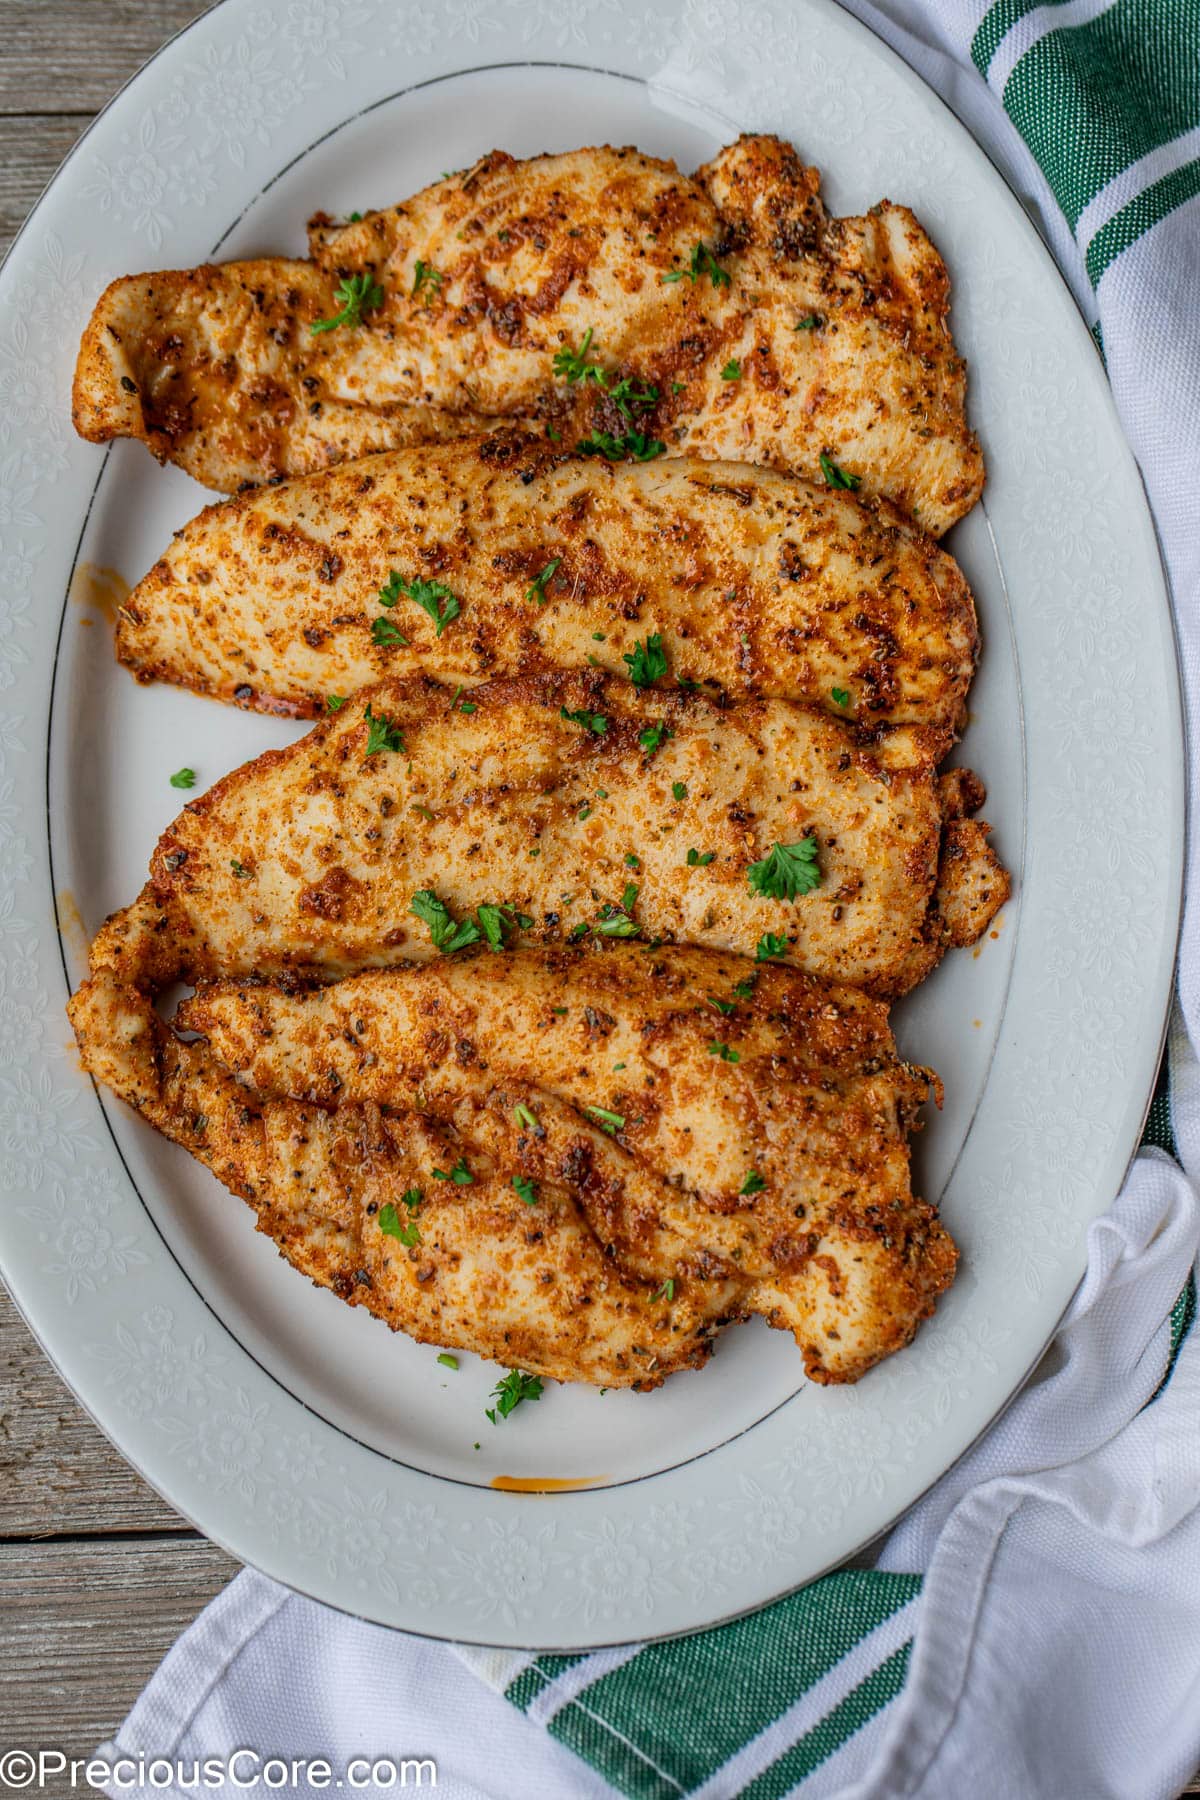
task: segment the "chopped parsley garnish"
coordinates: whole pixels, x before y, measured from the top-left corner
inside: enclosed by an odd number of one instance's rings
[[[235,878],[242,880],[251,879],[253,875],[253,871],[245,866],[241,861],[236,859],[231,859],[230,866]]]
[[[794,327],[795,331],[812,331],[818,328],[821,322],[819,315],[812,313],[806,317],[798,320]]]
[[[752,998],[757,978],[757,974],[753,974],[739,982],[731,990],[736,999],[747,1001]]]
[[[689,848],[686,857],[686,866],[691,867],[701,867],[709,865],[715,858],[716,853],[711,852],[701,853],[694,848]]]
[[[675,781],[672,785],[672,790],[673,798],[678,802],[682,802],[687,798],[688,792],[686,784],[681,781]]]
[[[490,949],[495,952],[503,949],[505,932],[513,927],[515,921],[511,909],[506,906],[484,903],[477,908],[476,916],[480,927]]]
[[[585,1110],[601,1124],[602,1128],[611,1133],[625,1129],[626,1120],[623,1115],[595,1106],[588,1106]]]
[[[449,1353],[440,1353],[436,1360],[438,1364],[454,1371],[458,1371],[459,1365],[457,1358],[453,1355]]]
[[[635,870],[640,869],[640,860],[635,853],[627,852],[624,858],[625,865]]]
[[[673,269],[663,274],[662,281],[669,283],[678,282],[686,278],[693,285],[705,274],[709,275],[714,288],[731,285],[731,276],[717,263],[714,253],[701,241],[693,249],[689,265],[686,269]]]
[[[434,266],[419,259],[415,262],[414,279],[410,296],[415,297],[425,292],[425,305],[431,305],[435,295],[442,285],[444,277]]]
[[[622,659],[629,667],[629,678],[634,685],[641,687],[647,686],[667,674],[669,665],[667,656],[663,647],[661,634],[655,633],[647,636],[645,640],[636,640],[632,652],[625,653]]]
[[[665,445],[661,440],[650,438],[639,432],[627,432],[619,437],[596,428],[588,438],[579,441],[576,446],[576,453],[587,456],[600,455],[613,462],[619,461],[628,456],[639,462],[651,460],[665,452]]]
[[[523,1103],[519,1103],[514,1106],[514,1115],[519,1125],[536,1132],[541,1130],[537,1117],[528,1106]]]
[[[723,368],[721,372],[721,380],[726,381],[735,381],[740,379],[742,374],[741,362],[736,359],[730,359]]]
[[[861,487],[861,477],[847,472],[832,460],[825,451],[820,453],[819,462],[821,470],[826,482],[830,487],[854,491]]]
[[[449,1173],[435,1167],[431,1172],[433,1178],[442,1181],[448,1181],[461,1186],[473,1184],[474,1179],[464,1159],[461,1155]]]
[[[765,858],[749,866],[747,873],[751,890],[762,897],[792,900],[817,888],[822,878],[817,856],[817,845],[815,837],[807,836],[794,845],[775,844]]]
[[[732,1001],[726,1000],[712,994],[707,994],[706,998],[713,1007],[723,1016],[728,1016],[736,1013],[736,1004]]]
[[[396,1239],[406,1247],[413,1248],[422,1241],[415,1217],[406,1222],[402,1221],[395,1205],[389,1202],[380,1209],[378,1216],[380,1229],[386,1235]],[[419,1190],[409,1190],[416,1195],[416,1203],[410,1203],[408,1193],[404,1197],[405,1203],[410,1206],[410,1211],[415,1214],[420,1198]]]
[[[835,687],[831,689],[831,697],[835,705],[839,707],[844,708],[848,706],[850,702],[850,693],[846,690]]]
[[[677,394],[685,389],[686,383],[675,380],[671,385],[672,393]]]
[[[361,212],[356,210],[350,213],[348,217],[348,223],[361,222],[363,215]]]
[[[479,941],[481,931],[470,918],[456,922],[443,901],[432,890],[419,890],[413,896],[408,912],[427,925],[435,948],[445,955],[450,955]]]
[[[650,1296],[651,1301],[660,1300],[672,1302],[675,1296],[675,1282],[673,1278],[668,1278]]]
[[[405,747],[401,730],[386,714],[374,715],[369,701],[364,711],[364,719],[368,726],[368,737],[365,753],[367,757],[383,752],[403,752]]]
[[[602,735],[608,731],[608,720],[605,715],[590,713],[583,709],[570,711],[564,707],[560,707],[560,717],[565,721],[576,724],[596,735]]]
[[[397,571],[393,570],[387,583],[379,591],[378,597],[381,604],[391,608],[402,595],[413,601],[429,616],[435,627],[436,636],[440,638],[446,625],[460,615],[461,607],[458,598],[442,583],[417,577],[408,583]]]
[[[659,398],[658,387],[649,383],[639,389],[635,387],[630,377],[624,377],[608,389],[609,396],[627,420],[632,420],[636,413],[653,410]]]
[[[525,1204],[532,1206],[537,1202],[536,1186],[532,1180],[522,1175],[517,1175],[512,1178],[512,1185],[520,1198]]]
[[[747,1174],[739,1191],[740,1196],[748,1196],[763,1191],[767,1185],[764,1178],[755,1170],[751,1169]]]
[[[346,696],[331,693],[327,695],[325,703],[328,712],[333,713],[339,711],[346,703]]]
[[[523,1400],[538,1401],[543,1395],[543,1384],[540,1378],[515,1369],[509,1371],[493,1390],[492,1397],[498,1402],[495,1408],[485,1409],[485,1415],[495,1426],[498,1417],[507,1418]]]
[[[183,767],[170,776],[170,785],[177,789],[186,790],[195,786],[196,778],[195,771],[188,767]]]
[[[762,935],[756,947],[755,961],[760,963],[785,956],[789,948],[787,939],[769,932]]]
[[[599,917],[590,928],[597,935],[616,938],[626,938],[638,935],[640,928],[630,915],[636,903],[639,889],[632,882],[626,886],[619,908],[607,903],[601,909]]]
[[[726,1042],[714,1041],[708,1045],[709,1054],[719,1057],[723,1062],[734,1064],[740,1062],[740,1053],[730,1047]]]
[[[673,731],[663,720],[647,726],[639,735],[638,744],[648,758],[656,753],[665,739],[673,736]]]
[[[526,590],[525,596],[526,602],[536,600],[538,604],[546,604],[546,585],[560,565],[561,558],[554,558],[543,569]]]
[[[405,646],[410,642],[389,619],[381,616],[373,619],[371,635],[372,640],[377,646],[386,647],[397,645]]]
[[[555,375],[564,377],[570,386],[581,380],[597,380],[602,386],[606,385],[605,371],[601,365],[587,360],[594,330],[589,326],[577,351],[565,347],[556,353],[553,359],[553,368]]]
[[[332,317],[315,321],[309,328],[314,335],[345,325],[356,327],[361,326],[363,311],[378,309],[383,300],[384,292],[368,272],[343,279],[335,292],[334,298],[340,305],[340,311]]]

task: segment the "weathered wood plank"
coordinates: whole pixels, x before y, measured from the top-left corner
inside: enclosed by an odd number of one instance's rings
[[[5,252],[27,214],[64,158],[90,121],[89,113],[65,113],[60,115],[22,118],[0,117],[0,257]]]
[[[119,87],[177,31],[209,7],[205,0],[0,0],[0,114],[91,113],[106,104]]]
[[[0,1538],[33,1538],[72,1535],[110,1534],[178,1529],[185,1523],[124,1461],[70,1395],[32,1337],[8,1295],[0,1287]]]
[[[111,1735],[172,1643],[200,1610],[236,1573],[238,1565],[216,1547],[199,1538],[168,1540],[0,1545],[0,1710],[4,1744],[60,1750],[81,1758]]]

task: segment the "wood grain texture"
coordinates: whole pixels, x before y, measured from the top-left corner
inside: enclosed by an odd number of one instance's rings
[[[0,0],[0,115],[93,113],[105,105],[138,68],[190,20],[209,9],[204,0]]]
[[[7,1293],[0,1289],[0,1540],[71,1535],[114,1534],[180,1529],[183,1522],[121,1457],[72,1398],[28,1330]]]
[[[85,1757],[113,1732],[172,1643],[200,1610],[236,1573],[237,1564],[216,1547],[195,1536],[185,1540],[155,1539],[141,1542],[79,1541],[0,1545],[0,1617],[4,1622],[0,1661],[0,1745],[61,1750],[75,1757]]]
[[[26,216],[69,151],[90,122],[91,114],[73,112],[50,116],[15,117],[0,115],[0,257],[4,254]]]

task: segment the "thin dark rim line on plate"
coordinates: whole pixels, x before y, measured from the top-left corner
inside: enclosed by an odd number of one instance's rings
[[[1016,207],[1018,215],[1025,216],[1018,197],[1011,183],[1005,174],[984,146],[977,141],[957,114],[928,83],[923,80],[886,41],[854,15],[848,14],[852,22],[852,30],[856,29],[875,47],[876,51],[882,53],[882,58],[900,78],[915,87],[920,87],[927,101],[932,98],[954,121],[970,141],[977,152],[1001,183]],[[10,248],[14,248],[24,235],[40,205],[42,199],[91,134],[95,126],[122,97],[125,92],[142,73],[162,56],[167,49],[196,26],[208,18],[209,14],[205,13],[185,26],[165,44],[137,71],[122,86],[87,128],[63,162],[51,177],[37,203],[32,209],[17,234]],[[1057,1330],[1062,1314],[1049,1333],[1011,1393],[1002,1405],[998,1407],[991,1417],[981,1425],[979,1430],[960,1453],[960,1457],[968,1452],[973,1445],[986,1433],[1022,1390],[1031,1372],[1037,1365]],[[1036,229],[1032,227],[1026,218],[1027,227],[1031,233],[1032,240],[1045,256],[1050,269],[1057,280],[1067,292],[1071,300],[1073,309],[1084,325],[1085,334],[1098,357],[1099,351],[1087,328],[1087,321],[1073,294],[1063,278],[1054,259],[1050,254]],[[934,1477],[919,1494],[914,1496],[890,1519],[883,1525],[855,1551],[848,1553],[852,1555],[859,1553],[866,1545],[874,1542],[888,1530],[898,1517],[920,1498],[922,1494],[929,1491],[939,1477]],[[831,1568],[837,1567],[846,1561],[845,1555],[834,1559],[822,1570],[817,1571],[803,1581],[787,1588],[773,1598],[779,1599],[795,1591]],[[1162,1029],[1159,1035],[1160,1051],[1169,1025],[1173,990],[1173,983],[1168,992]],[[715,1626],[741,1616],[743,1612],[731,1612],[709,1622],[709,1626]],[[1175,937],[1177,941],[1180,928],[1181,898],[1176,895],[1176,918]],[[1136,1154],[1140,1131],[1140,1127],[1134,1138],[1129,1160],[1131,1162]],[[354,1614],[351,1609],[338,1606],[337,1602],[328,1601],[324,1603],[333,1605],[335,1609],[345,1611],[351,1616],[359,1617],[365,1615]],[[1176,652],[1176,695],[1178,699],[1179,685],[1178,656]],[[658,1634],[660,1638],[682,1635],[686,1632]],[[1157,544],[1157,535],[1156,544],[1158,549],[1160,570],[1163,568],[1162,562],[1161,545]],[[214,13],[224,4],[224,0],[218,0],[218,6],[209,10]],[[1146,1110],[1148,1110],[1153,1090],[1147,1095]],[[1163,569],[1165,584],[1169,592],[1170,584]],[[1070,1295],[1063,1306],[1063,1313],[1070,1304]],[[436,1641],[446,1641],[437,1639],[435,1634],[424,1633]],[[838,8],[839,12],[849,12],[846,8],[839,4]],[[1180,894],[1182,890],[1182,871],[1180,877]],[[770,1602],[754,1602],[755,1606]],[[213,1537],[213,1533],[206,1531],[205,1535]],[[594,1645],[588,1648],[599,1648],[604,1646]],[[231,1550],[231,1554],[240,1555],[237,1551]],[[1174,621],[1172,617],[1172,629],[1174,633]],[[20,1306],[14,1293],[14,1301]],[[46,749],[49,757],[49,742]],[[1143,1124],[1146,1116],[1143,1111]],[[61,930],[60,932],[60,950],[61,948]],[[469,1641],[461,1638],[457,1641]],[[548,66],[565,66],[560,64]],[[687,1629],[693,1630],[697,1627],[692,1627]],[[220,1542],[218,1537],[213,1540]],[[391,1627],[397,1630],[401,1627]],[[227,1329],[222,1325],[221,1330]],[[72,1385],[67,1381],[66,1386]],[[689,100],[688,104],[695,104]]]

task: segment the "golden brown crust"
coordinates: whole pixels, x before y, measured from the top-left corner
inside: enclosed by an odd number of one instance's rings
[[[219,489],[312,471],[347,457],[486,427],[489,422],[536,419],[568,445],[598,429],[620,436],[632,427],[663,442],[668,453],[747,461],[820,479],[823,453],[939,535],[976,502],[984,479],[979,446],[964,422],[965,366],[948,333],[948,284],[944,264],[908,210],[883,202],[863,219],[829,219],[817,195],[817,176],[778,138],[742,137],[689,180],[672,164],[608,146],[517,162],[499,151],[397,206],[340,227],[315,221],[309,262],[274,259],[125,278],[108,288],[84,334],[75,384],[76,429],[96,442],[130,434]],[[591,360],[659,396],[631,419],[596,382],[556,382],[551,362],[558,349],[577,346],[592,328]],[[312,324],[339,311],[334,289],[346,275],[367,275],[383,292],[360,326],[313,334]],[[729,283],[691,266],[701,243]],[[415,288],[418,260],[442,278]]]
[[[704,463],[690,456],[638,466],[570,459],[542,440],[502,435],[374,457],[209,507],[182,530],[121,609],[116,638],[119,658],[142,680],[167,679],[258,710],[317,718],[330,692],[345,695],[386,676],[426,674],[455,685],[543,667],[600,667],[624,677],[635,643],[659,635],[670,665],[663,686],[689,680],[728,692],[790,698],[867,723],[959,724],[978,649],[972,597],[954,561],[884,503],[865,507],[850,495],[741,464]],[[376,598],[393,573],[436,581],[452,591],[462,610],[441,632],[408,598],[386,610]],[[391,641],[373,640],[379,624]]]
[[[293,746],[261,755],[189,804],[161,839],[151,863],[150,895],[171,921],[163,931],[181,945],[184,977],[322,971],[328,976],[435,953],[427,928],[409,914],[414,891],[434,888],[457,918],[484,903],[509,905],[526,942],[555,942],[610,921],[629,884],[637,890],[628,909],[637,934],[753,955],[764,934],[776,934],[798,968],[887,994],[906,991],[947,947],[936,904],[944,814],[935,768],[946,736],[914,727],[866,733],[782,701],[754,701],[729,709],[698,695],[645,693],[598,674],[545,674],[474,688],[465,714],[449,690],[429,682],[392,682],[364,691]],[[815,890],[788,900],[754,892],[747,872],[778,844],[793,845],[814,834],[821,879]],[[398,746],[371,755],[368,711]]]
[[[909,1339],[953,1275],[956,1254],[933,1209],[911,1198],[906,1140],[931,1078],[899,1061],[881,1004],[789,971],[692,950],[559,947],[494,955],[482,952],[365,975],[310,993],[228,983],[202,990],[180,1010],[177,1025],[208,1040],[184,1042],[156,1015],[150,995],[99,953],[70,1009],[86,1065],[256,1207],[260,1225],[300,1270],[421,1340],[470,1349],[554,1378],[651,1387],[676,1368],[699,1366],[721,1326],[755,1311],[794,1334],[814,1380],[850,1381]],[[130,909],[131,964],[163,979],[150,911]],[[379,1230],[380,1209],[390,1201],[420,1240],[405,1247]],[[435,1179],[461,1159],[472,1179],[461,1185]],[[512,1178],[534,1184],[532,1205],[518,1198]],[[738,1060],[713,1058],[716,1037]],[[399,1196],[421,1193],[411,1212]]]

